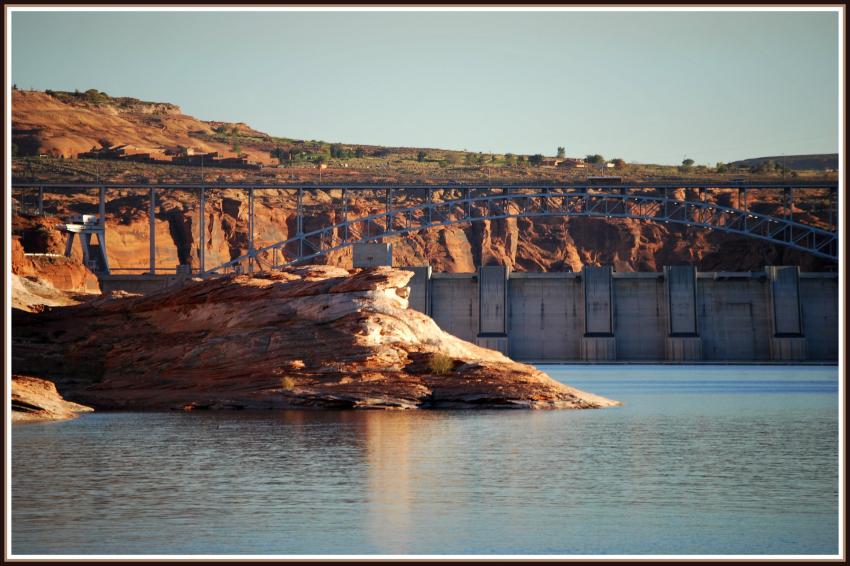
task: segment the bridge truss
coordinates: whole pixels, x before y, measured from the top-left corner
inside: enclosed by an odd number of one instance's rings
[[[380,241],[436,228],[466,223],[513,218],[558,217],[628,219],[693,227],[752,238],[804,252],[832,261],[838,262],[838,228],[835,218],[838,187],[836,182],[800,183],[776,183],[622,184],[605,186],[593,185],[512,184],[480,185],[449,184],[443,185],[209,185],[114,185],[110,189],[136,189],[150,192],[149,216],[152,235],[156,192],[171,189],[197,192],[199,205],[199,235],[204,233],[205,197],[212,190],[237,189],[246,191],[248,196],[247,224],[248,248],[246,253],[214,267],[204,268],[204,246],[197,246],[201,274],[210,274],[259,269],[276,269],[314,259],[359,243]],[[255,248],[255,192],[288,191],[294,202],[294,223],[291,238]],[[795,203],[812,202],[812,195],[829,217],[825,221],[813,223],[817,216],[808,213],[802,220],[794,218]],[[44,191],[83,187],[78,185],[13,184],[22,191],[38,191],[38,210],[43,210]],[[104,219],[106,187],[101,184],[99,214]],[[316,224],[316,218],[325,219],[320,225],[305,229],[305,219]],[[154,262],[155,246],[151,239],[151,273],[155,272]],[[775,214],[778,202],[782,213]],[[774,214],[761,212],[768,207]],[[725,192],[723,200],[716,197]]]

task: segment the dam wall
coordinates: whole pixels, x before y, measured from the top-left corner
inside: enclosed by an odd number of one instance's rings
[[[798,267],[772,266],[757,272],[698,272],[691,266],[668,267],[660,273],[616,273],[610,267],[588,268],[578,273],[510,273],[502,266],[485,266],[475,273],[432,273],[430,268],[410,268],[416,273],[411,281],[411,307],[430,315],[441,328],[465,340],[500,350],[518,360],[542,362],[690,362],[836,362],[838,358],[838,279],[835,273],[800,273]]]

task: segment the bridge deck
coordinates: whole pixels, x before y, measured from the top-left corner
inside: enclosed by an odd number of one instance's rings
[[[252,183],[155,183],[148,184],[112,182],[98,183],[60,183],[12,182],[13,188],[43,188],[48,190],[114,188],[147,190],[188,189],[256,189],[303,190],[375,190],[474,189],[478,190],[499,189],[678,189],[735,189],[782,190],[786,189],[799,190],[811,189],[826,190],[838,190],[838,181],[793,181],[771,182],[706,180],[685,182],[665,181],[626,182],[607,184],[568,182],[531,182],[527,183],[475,182],[415,183],[290,183],[282,184]]]

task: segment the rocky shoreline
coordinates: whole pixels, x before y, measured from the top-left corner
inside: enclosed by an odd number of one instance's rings
[[[90,407],[67,401],[63,399],[52,382],[37,378],[27,376],[13,375],[11,393],[11,415],[13,423],[34,422],[73,419],[80,413],[93,411]]]
[[[324,408],[515,408],[546,409],[611,407],[620,403],[563,385],[532,366],[515,362],[498,352],[482,348],[443,332],[428,316],[407,308],[408,284],[413,272],[389,268],[350,270],[327,266],[308,266],[280,272],[198,279],[147,296],[104,297],[71,307],[47,308],[41,313],[16,312],[13,328],[13,371],[54,380],[67,398],[99,409],[158,410]]]

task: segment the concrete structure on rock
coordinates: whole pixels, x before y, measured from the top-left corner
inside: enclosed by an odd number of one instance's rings
[[[508,273],[503,266],[484,266],[475,273],[432,273],[429,267],[412,268],[416,273],[411,282],[411,307],[430,315],[443,329],[459,337],[501,351],[518,360],[549,362],[582,361],[675,362],[836,361],[838,356],[838,281],[836,273],[800,273],[797,267],[769,267],[763,272],[725,272],[699,273],[691,266],[667,267],[663,273],[614,273],[610,267],[586,268],[580,273]]]
[[[352,252],[353,254],[353,268],[366,268],[382,266],[392,266],[392,245],[387,243],[364,243],[353,246]]]

